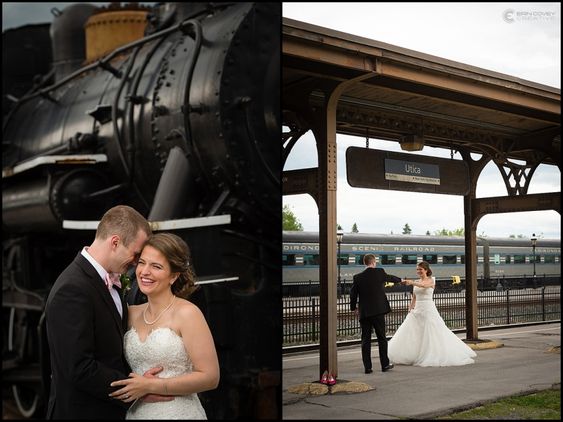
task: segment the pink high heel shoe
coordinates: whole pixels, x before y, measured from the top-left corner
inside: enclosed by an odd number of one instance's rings
[[[336,384],[336,379],[332,376],[334,375],[330,374],[327,381],[327,385],[331,386]]]
[[[320,380],[320,383],[323,384],[328,385],[329,380],[328,377],[328,371],[325,370]]]

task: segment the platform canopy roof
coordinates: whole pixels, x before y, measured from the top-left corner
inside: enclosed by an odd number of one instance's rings
[[[284,124],[288,124],[286,111],[292,109],[292,97],[301,89],[306,90],[316,86],[320,87],[352,79],[368,73],[374,75],[352,85],[343,92],[337,107],[337,133],[398,141],[405,150],[421,149],[422,145],[484,154],[499,162],[509,159],[529,162],[560,165],[560,89],[407,49],[290,19],[284,17],[282,45],[282,108],[284,112]],[[309,100],[312,104],[323,101],[323,93],[320,89],[312,91]]]

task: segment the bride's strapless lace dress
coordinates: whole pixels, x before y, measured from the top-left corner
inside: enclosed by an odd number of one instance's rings
[[[388,355],[391,363],[421,366],[457,366],[475,363],[472,358],[476,356],[475,352],[454,334],[445,324],[437,309],[433,300],[434,288],[425,288],[414,286],[413,293],[417,296],[414,310],[409,313],[402,324],[397,330],[388,344]]]
[[[163,378],[169,378],[192,372],[192,363],[185,350],[182,338],[169,328],[158,328],[150,332],[145,341],[141,341],[136,330],[133,328],[125,333],[124,340],[125,356],[133,372],[142,374],[152,367],[161,366],[165,369],[156,376]],[[126,419],[206,419],[206,415],[197,395],[177,396],[172,401],[151,403],[145,403],[139,400],[134,403],[127,412]]]

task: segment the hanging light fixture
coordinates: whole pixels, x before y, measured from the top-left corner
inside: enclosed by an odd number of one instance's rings
[[[401,149],[407,151],[419,151],[423,149],[424,145],[424,139],[422,136],[414,134],[409,134],[401,137],[399,141]]]

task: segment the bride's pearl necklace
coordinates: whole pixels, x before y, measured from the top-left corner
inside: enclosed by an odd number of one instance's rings
[[[172,299],[169,305],[162,311],[160,313],[155,320],[151,322],[147,321],[146,316],[146,312],[148,308],[149,304],[148,303],[143,312],[143,316],[144,322],[148,325],[152,325],[156,323],[167,310],[171,307],[174,302],[175,296],[173,295]]]

